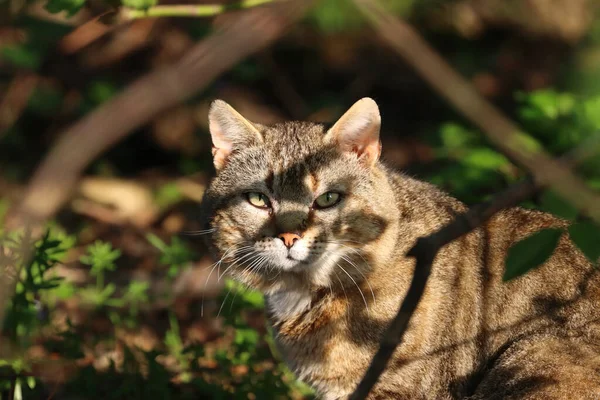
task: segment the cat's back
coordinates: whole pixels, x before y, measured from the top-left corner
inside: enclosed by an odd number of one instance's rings
[[[551,326],[568,334],[592,329],[596,319],[596,311],[600,305],[600,274],[570,239],[567,228],[570,223],[546,213],[517,207],[505,210],[497,214],[483,227],[479,231],[486,249],[483,262],[486,267],[484,278],[484,298],[488,308],[486,325],[491,332],[506,330],[512,327],[516,332],[526,329],[540,329]],[[541,231],[553,229],[563,233],[550,257],[539,266],[528,271],[523,275],[509,281],[504,281],[506,259],[509,249],[516,243]],[[531,248],[524,258],[543,253],[544,248]]]
[[[492,354],[512,339],[527,332],[547,330],[558,330],[568,335],[575,334],[592,335],[600,340],[600,330],[596,310],[600,309],[600,273],[570,239],[567,229],[569,222],[544,212],[517,207],[499,211],[486,223],[442,248],[435,261],[429,286],[438,288],[453,300],[448,303],[435,294],[425,295],[424,301],[432,300],[432,307],[452,314],[458,302],[465,302],[472,309],[467,314],[481,319],[477,321],[465,321],[465,326],[481,325],[481,329],[489,334],[488,354]],[[400,212],[401,224],[407,226],[404,237],[408,243],[398,246],[397,257],[403,257],[418,237],[429,235],[449,223],[469,208],[431,184],[416,180],[389,169],[385,169],[396,196],[395,200]],[[552,255],[541,265],[514,279],[504,281],[507,254],[512,245],[544,229],[555,229],[563,232]],[[524,258],[529,257],[544,250],[533,248]],[[456,286],[456,281],[461,281],[461,287]]]

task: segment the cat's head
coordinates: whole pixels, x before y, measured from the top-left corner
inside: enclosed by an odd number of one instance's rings
[[[212,137],[214,163],[217,173],[206,192],[203,206],[210,245],[222,263],[220,270],[247,284],[264,290],[289,285],[327,286],[335,277],[360,276],[369,268],[369,246],[381,236],[387,227],[386,216],[382,215],[393,200],[380,186],[385,176],[378,162],[381,148],[379,139],[380,115],[376,103],[369,97],[358,101],[330,128],[322,124],[303,122],[290,122],[268,126],[250,122],[223,101],[217,100],[212,103],[209,114],[210,133]]]

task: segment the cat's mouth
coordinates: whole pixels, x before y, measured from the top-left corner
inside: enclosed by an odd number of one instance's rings
[[[287,247],[282,240],[274,238],[260,241],[254,244],[255,252],[261,257],[273,268],[288,271],[301,272],[309,268],[322,262],[322,258],[325,252],[323,246],[312,246],[316,248],[308,247],[308,243],[303,240],[298,240],[293,246]]]
[[[301,264],[309,265],[311,263],[307,260],[305,259],[298,259],[294,258],[291,254],[288,253],[286,259]],[[309,258],[311,258],[310,256]]]
[[[289,252],[286,254],[281,254],[278,256],[274,255],[270,260],[272,264],[284,270],[293,271],[299,272],[312,265],[316,262],[319,257],[310,254],[303,257],[298,257],[298,255],[294,255],[293,252]]]

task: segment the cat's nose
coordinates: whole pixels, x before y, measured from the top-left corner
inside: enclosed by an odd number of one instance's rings
[[[294,244],[296,241],[300,239],[300,236],[294,233],[282,233],[278,235],[278,238],[282,240],[287,248],[291,248]]]

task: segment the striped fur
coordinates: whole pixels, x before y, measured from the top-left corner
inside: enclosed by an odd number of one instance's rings
[[[265,293],[270,323],[274,329],[278,347],[298,377],[312,385],[323,399],[340,399],[351,393],[366,370],[387,324],[395,315],[411,280],[415,261],[404,256],[419,236],[427,235],[452,220],[465,206],[431,185],[404,176],[376,160],[377,148],[372,145],[367,153],[373,163],[366,163],[353,145],[344,147],[331,138],[329,126],[304,122],[291,122],[272,126],[253,124],[260,137],[234,148],[219,160],[218,172],[207,191],[203,206],[207,228],[215,228],[208,241],[217,259],[223,259],[221,269],[242,282]],[[502,283],[504,259],[511,244],[545,227],[565,227],[565,222],[545,213],[516,208],[497,213],[487,224],[445,247],[436,258],[424,296],[412,320],[404,342],[396,351],[390,364],[369,398],[373,399],[600,399],[600,285],[598,273],[564,234],[553,256],[543,266],[509,283]],[[279,231],[300,231],[307,259],[295,265],[277,261],[280,249],[275,237]],[[317,195],[332,188],[345,194],[341,204],[323,212],[309,207]],[[274,201],[272,211],[259,210],[248,204],[242,193],[255,190],[266,194]],[[231,250],[248,246],[246,252]],[[213,113],[228,113],[223,107]],[[345,126],[364,126],[345,122]]]

